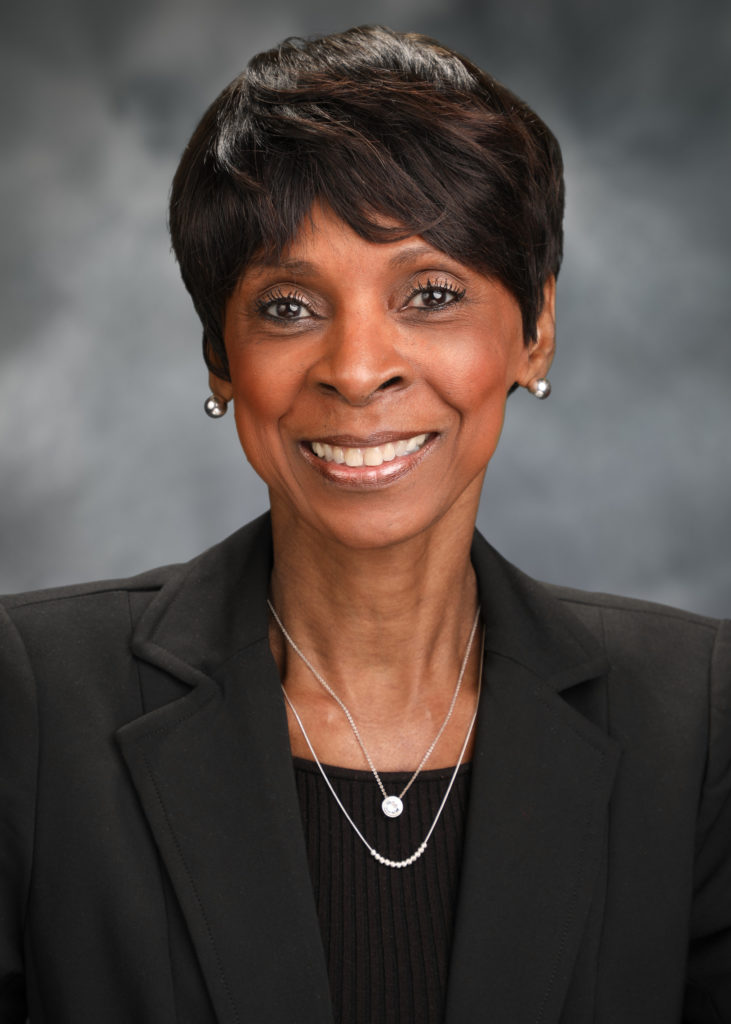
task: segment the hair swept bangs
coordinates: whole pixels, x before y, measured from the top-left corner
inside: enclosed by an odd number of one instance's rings
[[[183,155],[173,181],[170,206],[170,233],[182,275],[203,325],[205,362],[219,377],[229,376],[222,331],[226,302],[253,257],[279,255],[294,238],[316,199],[327,204],[363,238],[380,243],[416,234],[455,259],[501,281],[520,304],[526,341],[534,337],[546,279],[558,273],[562,252],[563,182],[560,148],[550,130],[520,99],[464,58],[422,35],[398,34],[382,27],[362,27],[312,40],[288,39],[276,48],[257,55],[205,112]]]

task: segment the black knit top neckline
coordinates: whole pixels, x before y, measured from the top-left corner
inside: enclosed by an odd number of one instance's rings
[[[423,1024],[440,1024],[443,1018],[454,917],[457,898],[471,766],[462,764],[439,822],[422,857],[406,869],[391,869],[376,862],[337,806],[314,762],[295,757],[294,765],[311,877],[330,980],[336,1024],[361,1024],[365,1021],[393,1024],[416,1020]],[[334,789],[367,841],[386,858],[404,860],[418,848],[432,823],[455,768],[422,770],[404,798],[404,813],[397,819],[387,819],[381,810],[382,795],[371,772],[323,765]],[[381,778],[387,793],[401,792],[412,772],[381,772]]]

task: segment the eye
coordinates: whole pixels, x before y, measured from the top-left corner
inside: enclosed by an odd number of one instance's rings
[[[414,308],[428,310],[436,310],[459,301],[464,297],[465,289],[444,281],[435,281],[427,280],[426,283],[418,282],[406,301],[405,305]]]
[[[257,303],[257,311],[263,316],[273,320],[286,321],[297,321],[313,317],[313,313],[310,307],[302,297],[296,294],[285,294],[280,292],[275,294],[271,293],[262,297]]]

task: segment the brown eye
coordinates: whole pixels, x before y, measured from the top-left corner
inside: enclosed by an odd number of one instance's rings
[[[417,309],[434,310],[439,309],[458,301],[464,296],[464,289],[451,288],[444,285],[434,285],[427,283],[426,285],[417,287],[409,297],[407,305]]]
[[[309,315],[302,304],[296,301],[284,300],[279,300],[269,305],[273,315],[282,319],[297,319],[304,315]]]
[[[264,299],[259,307],[264,316],[277,320],[295,321],[311,317],[312,313],[307,305],[302,301],[293,296],[281,296],[274,299]]]
[[[441,288],[426,289],[422,294],[423,305],[430,307],[445,305],[454,298],[453,293],[447,291]]]

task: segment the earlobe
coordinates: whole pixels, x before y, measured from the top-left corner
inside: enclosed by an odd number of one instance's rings
[[[211,371],[209,374],[209,385],[211,389],[211,393],[206,399],[204,403],[204,409],[207,415],[213,419],[218,419],[226,415],[229,402],[232,400],[233,389],[230,382],[225,381],[218,377]]]
[[[553,275],[546,280],[543,290],[543,304],[536,325],[536,337],[526,348],[526,358],[518,384],[531,390],[533,383],[539,380],[546,380],[555,353],[555,303],[556,285],[555,278]],[[539,397],[546,397],[545,393]]]
[[[227,402],[231,401],[233,397],[233,388],[231,382],[223,379],[219,377],[211,371],[209,374],[209,386],[212,394]]]

